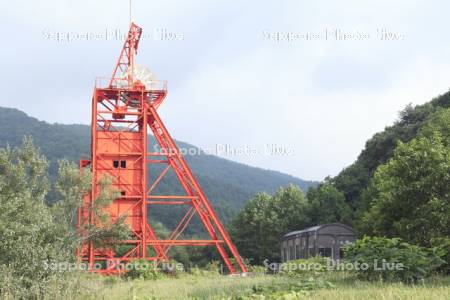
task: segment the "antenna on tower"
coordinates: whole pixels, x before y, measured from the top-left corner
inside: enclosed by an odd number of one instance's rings
[[[129,0],[129,23],[131,26],[132,20],[132,0]]]

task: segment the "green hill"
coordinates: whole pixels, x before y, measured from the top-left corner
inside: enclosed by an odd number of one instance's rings
[[[366,188],[376,169],[391,158],[398,141],[407,142],[415,138],[419,130],[433,113],[441,109],[450,107],[450,91],[422,105],[413,106],[409,105],[399,114],[399,119],[391,126],[386,127],[384,131],[377,133],[370,139],[366,143],[364,148],[354,163],[346,168],[335,177],[332,180],[336,188],[343,192],[347,201],[352,207],[356,209],[360,206],[362,193]]]
[[[249,166],[203,153],[199,155],[187,155],[186,158],[194,173],[212,203],[226,224],[238,210],[240,210],[252,194],[263,191],[272,193],[280,187],[292,183],[299,186],[302,190],[307,191],[309,187],[316,184],[315,182],[302,180],[295,177],[278,172]],[[62,158],[77,161],[82,157],[90,157],[90,127],[86,125],[74,125],[52,124],[38,120],[16,109],[0,107],[0,147],[4,147],[8,144],[13,147],[21,144],[24,136],[28,135],[32,137],[34,142],[47,157],[50,161],[50,177],[55,178],[57,170],[57,160]],[[172,173],[161,183],[157,192],[168,192],[175,193],[179,191],[177,181]],[[162,210],[155,212],[159,218],[166,226],[171,227],[176,219],[172,212]],[[176,142],[180,147],[191,148],[195,146],[182,142]]]

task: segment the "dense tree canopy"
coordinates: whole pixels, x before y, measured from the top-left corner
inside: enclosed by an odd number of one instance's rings
[[[349,224],[352,222],[352,211],[349,205],[345,201],[345,197],[343,193],[339,191],[336,187],[326,180],[318,186],[310,189],[307,194],[308,204],[308,216],[312,224],[320,224],[338,222]]]
[[[428,246],[449,238],[450,234],[450,109],[442,108],[450,103],[450,96],[446,94],[428,104],[414,108],[408,106],[400,114],[400,119],[395,125],[376,135],[367,143],[357,162],[344,170],[335,178],[327,179],[316,187],[310,188],[305,199],[301,192],[293,187],[282,189],[272,196],[265,194],[259,194],[252,198],[235,220],[232,227],[232,235],[238,245],[242,255],[259,264],[264,258],[279,260],[279,246],[282,235],[291,230],[295,230],[314,225],[335,222],[340,222],[355,226],[359,234],[380,235],[390,237],[399,237],[408,242]]]
[[[75,288],[76,279],[64,269],[57,271],[47,267],[53,263],[62,263],[69,264],[75,261],[75,248],[79,246],[83,239],[88,239],[98,243],[107,242],[128,237],[128,229],[119,219],[113,222],[98,214],[94,215],[102,218],[104,227],[92,226],[86,228],[86,235],[80,237],[73,226],[77,207],[81,203],[83,195],[90,189],[90,179],[80,175],[77,167],[72,163],[61,160],[57,185],[59,201],[51,207],[46,203],[45,198],[50,188],[50,181],[47,174],[48,163],[46,158],[39,153],[29,139],[25,139],[21,147],[15,148],[0,148],[0,288],[0,298],[5,299],[27,298],[40,299],[44,296],[51,298],[63,298]],[[110,185],[105,181],[100,197],[95,199],[94,210],[111,203],[114,196],[110,192]]]
[[[231,234],[241,253],[244,257],[252,259],[252,263],[259,264],[266,260],[275,261],[280,259],[280,241],[282,236],[290,231],[302,229],[309,226],[332,222],[349,222],[351,218],[351,210],[345,202],[343,194],[326,181],[318,187],[310,189],[307,198],[299,188],[291,185],[285,188],[281,188],[273,196],[263,193],[258,194],[253,197],[233,222],[231,228]]]
[[[387,162],[392,156],[399,140],[406,143],[416,137],[418,132],[429,120],[434,113],[446,108],[450,108],[450,91],[426,103],[413,107],[409,104],[399,115],[399,119],[394,125],[386,127],[384,131],[377,133],[370,139],[366,143],[365,147],[360,154],[357,160],[351,165],[346,168],[332,180],[336,188],[342,192],[346,198],[347,203],[355,209],[359,209],[359,205],[364,204],[361,200],[363,192],[367,187],[370,180],[378,167],[382,164]]]
[[[376,235],[395,236],[419,244],[429,245],[433,239],[450,236],[450,123],[450,110],[446,109],[434,114],[420,132],[416,138],[407,143],[399,142],[392,158],[385,164],[380,166],[375,173],[364,196],[368,210],[363,215],[360,228],[365,232]]]
[[[15,149],[8,148],[0,150],[0,270],[0,298],[26,297],[31,293],[38,297],[44,294],[51,294],[51,290],[46,290],[47,286],[51,289],[54,284],[59,285],[59,278],[54,276],[50,270],[45,270],[42,263],[46,260],[55,260],[60,261],[68,258],[64,243],[64,239],[54,233],[59,231],[58,224],[54,223],[50,211],[43,200],[49,188],[49,182],[46,178],[47,160],[33,149],[31,142],[27,140],[21,148]]]
[[[272,196],[265,193],[261,193],[254,196],[246,205],[233,222],[231,226],[231,234],[243,257],[252,259],[252,263],[258,264],[262,263],[265,259],[274,260],[279,260],[279,243],[281,236],[289,231],[307,226],[311,223],[307,215],[307,205],[305,197],[302,191],[298,188],[292,185],[280,190]]]

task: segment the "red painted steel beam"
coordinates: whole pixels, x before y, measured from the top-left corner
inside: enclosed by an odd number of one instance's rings
[[[86,196],[80,209],[77,224],[82,236],[84,231],[82,226],[101,224],[93,213],[93,206],[100,191],[99,180],[106,175],[112,176],[112,186],[122,193],[107,209],[112,219],[124,215],[126,224],[130,226],[132,236],[128,240],[120,242],[126,247],[131,247],[124,254],[119,255],[109,248],[97,248],[93,242],[85,242],[77,251],[78,260],[88,262],[91,267],[98,261],[109,261],[124,262],[140,259],[150,260],[159,262],[168,260],[168,249],[175,246],[215,246],[231,274],[237,272],[230,258],[235,259],[239,272],[247,272],[246,267],[232,242],[174,141],[156,111],[166,96],[166,82],[163,83],[163,89],[154,90],[135,80],[133,72],[135,56],[142,30],[136,24],[131,24],[130,30],[107,88],[95,87],[92,102],[91,145],[91,161],[80,163],[80,170],[90,166],[92,175],[92,188],[90,193]],[[190,207],[167,239],[162,240],[157,237],[149,221],[148,210],[150,205],[186,205]],[[170,169],[174,172],[186,195],[154,195],[153,193]],[[200,240],[178,239],[196,214],[209,234],[210,239]],[[150,184],[149,181],[149,165],[163,163],[168,164]],[[149,127],[163,153],[149,151],[149,142],[148,137]],[[97,272],[106,274],[114,274],[118,271],[111,267]],[[148,252],[148,247],[153,248],[154,254]],[[121,85],[125,80],[127,85]]]

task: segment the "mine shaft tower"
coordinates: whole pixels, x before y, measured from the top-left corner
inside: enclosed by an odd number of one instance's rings
[[[80,228],[96,222],[91,208],[100,191],[99,181],[105,174],[113,179],[112,187],[120,192],[119,198],[115,199],[108,209],[112,220],[125,215],[125,222],[132,230],[132,238],[122,242],[128,249],[124,254],[116,254],[112,248],[98,247],[92,242],[86,242],[78,251],[78,259],[92,266],[99,261],[104,267],[96,272],[110,274],[119,272],[115,266],[118,262],[124,263],[139,259],[144,259],[158,263],[169,260],[168,251],[172,246],[211,246],[216,247],[230,273],[246,273],[247,269],[237,250],[168,131],[156,111],[167,95],[167,85],[165,81],[156,81],[147,74],[137,76],[138,69],[135,65],[135,57],[142,32],[141,28],[131,22],[128,34],[111,78],[103,85],[98,79],[94,88],[92,104],[91,145],[91,160],[80,160],[81,169],[90,168],[92,177],[92,192],[85,197],[83,204],[79,209],[78,224]],[[155,205],[187,205],[187,210],[167,239],[158,239],[149,221],[148,210]],[[186,195],[162,195],[154,193],[156,187],[171,168]],[[200,240],[180,239],[181,235],[191,221],[196,214],[209,235],[209,239]],[[160,164],[164,166],[154,180],[150,180],[149,167],[153,164]],[[149,151],[148,133],[153,134],[161,152]]]

